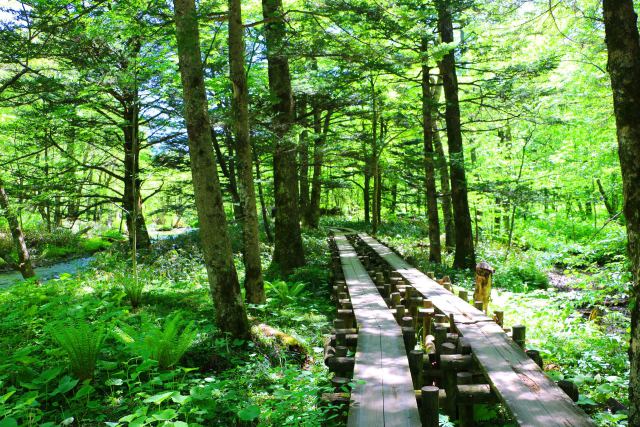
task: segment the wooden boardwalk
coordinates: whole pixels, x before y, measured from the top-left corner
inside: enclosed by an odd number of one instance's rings
[[[432,279],[410,265],[384,245],[365,234],[358,234],[360,238],[427,299],[431,300],[436,310],[448,316],[453,314],[456,329],[460,335],[465,337],[471,347],[473,357],[485,375],[492,389],[505,405],[518,425],[529,427],[546,427],[595,426],[595,424],[503,331],[501,327],[483,313],[445,289]]]
[[[335,235],[335,241],[339,251],[342,267],[349,292],[358,329],[358,337],[353,378],[354,385],[352,391],[347,426],[360,427],[420,426],[420,419],[401,329],[359,259],[355,251],[344,235]]]

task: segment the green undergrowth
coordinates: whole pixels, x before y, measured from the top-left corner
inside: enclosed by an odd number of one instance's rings
[[[247,308],[252,324],[266,324],[294,338],[301,345],[294,352],[267,339],[244,341],[228,337],[213,326],[214,313],[196,233],[189,234],[158,242],[150,253],[141,258],[139,278],[143,285],[138,307],[133,309],[122,278],[131,274],[126,254],[113,250],[98,254],[90,269],[73,276],[66,275],[39,285],[26,281],[0,292],[0,411],[0,426],[53,426],[66,425],[89,426],[249,426],[320,425],[325,416],[319,405],[319,397],[328,387],[328,375],[322,359],[323,336],[329,331],[329,319],[333,315],[327,294],[325,236],[320,233],[306,235],[309,265],[292,280],[281,283],[280,294],[268,288],[268,303]],[[92,349],[96,349],[94,369],[81,361],[92,360]],[[284,288],[296,288],[283,300]],[[269,248],[265,246],[264,260],[269,260]],[[307,271],[312,280],[303,281]],[[241,269],[241,258],[237,256],[237,265]]]

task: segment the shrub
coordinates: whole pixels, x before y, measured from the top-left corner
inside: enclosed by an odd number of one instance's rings
[[[82,242],[82,247],[85,251],[89,253],[93,253],[102,250],[107,249],[112,246],[111,242],[106,241],[99,237],[96,237],[87,239]]]
[[[81,320],[75,323],[54,325],[50,329],[50,333],[54,339],[67,354],[69,358],[71,372],[80,380],[84,380],[93,378],[98,354],[101,348],[104,338],[104,332],[98,328],[93,327],[84,321]]]

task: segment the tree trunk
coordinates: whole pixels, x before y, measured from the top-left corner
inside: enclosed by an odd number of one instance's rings
[[[142,198],[140,192],[142,182],[139,175],[140,170],[139,165],[139,144],[137,143],[139,134],[138,115],[137,109],[134,101],[124,110],[124,124],[122,127],[124,138],[124,176],[123,207],[125,211],[126,223],[129,236],[129,241],[132,246],[135,232],[136,248],[149,248],[151,243],[142,211]]]
[[[244,60],[245,56],[244,29],[242,22],[241,0],[229,0],[229,52],[230,78],[233,90],[232,107],[232,119],[235,132],[235,143],[239,178],[238,181],[243,213],[243,260],[245,268],[245,278],[244,282],[247,302],[256,304],[265,303],[265,296],[259,244],[259,230],[252,164],[253,155],[250,140],[249,117],[249,97]]]
[[[366,160],[365,166],[364,177],[363,193],[364,205],[364,218],[366,224],[370,224],[370,216],[371,190],[370,191],[371,182],[370,184],[371,176],[369,170],[370,166],[369,165],[370,160]]]
[[[450,164],[450,169],[455,230],[456,246],[453,267],[460,268],[475,268],[475,255],[473,241],[473,237],[469,207],[464,162],[463,144],[461,130],[457,80],[454,51],[450,50],[443,58],[439,65],[442,77],[446,103],[445,118],[446,119]],[[454,43],[452,17],[449,5],[440,0],[437,4],[438,8],[438,21],[441,38],[443,43]]]
[[[308,215],[310,199],[309,186],[309,141],[308,120],[304,117],[300,119],[299,124],[304,127],[300,135],[299,140],[299,190],[300,198],[299,202],[301,218],[304,225],[308,227],[309,225],[309,215]],[[300,103],[300,116],[306,116],[307,111],[306,100],[303,98]]]
[[[273,120],[273,128],[277,139],[273,156],[275,199],[275,241],[273,259],[282,276],[288,276],[296,268],[304,265],[305,261],[300,226],[298,199],[298,186],[296,160],[296,146],[290,142],[288,133],[294,122],[294,107],[288,59],[283,49],[286,35],[281,0],[262,0],[263,15],[265,20],[265,37],[267,52],[269,87],[275,101],[273,105],[275,116]]]
[[[258,156],[254,153],[255,163],[256,175],[258,190],[259,199],[260,203],[262,216],[266,235],[269,242],[272,243],[273,239],[270,222],[266,205],[265,200],[262,184],[262,179],[260,167],[260,161]]]
[[[638,32],[637,19],[632,0],[604,0],[603,5],[606,40],[608,51],[608,69],[611,79],[618,140],[618,148],[623,180],[624,210],[628,239],[628,253],[633,275],[633,284],[630,297],[631,321],[631,337],[629,353],[630,361],[630,376],[629,389],[630,395],[629,426],[640,426],[640,303],[638,299],[640,295],[640,164],[638,160],[640,156],[640,37]]]
[[[227,178],[228,184],[226,187],[231,197],[233,208],[234,218],[239,221],[242,217],[242,213],[241,202],[235,175],[235,164],[233,161],[233,141],[229,133],[225,131],[225,141],[229,154],[229,162],[226,161],[221,149],[215,130],[212,127],[211,134],[213,145],[218,163],[223,176]]]
[[[198,22],[194,0],[174,0],[176,35],[183,92],[185,117],[189,139],[190,160],[195,199],[200,226],[200,233],[213,303],[215,307],[217,325],[222,331],[231,333],[234,337],[249,338],[249,325],[242,299],[236,270],[234,265],[231,243],[228,231],[219,179],[212,144],[199,40]]]
[[[436,154],[435,160],[437,169],[439,170],[441,191],[441,205],[445,229],[445,247],[448,253],[455,249],[455,229],[451,197],[451,190],[449,170],[446,157],[443,146],[438,127],[438,123],[435,118],[433,121],[433,141]],[[442,90],[442,79],[439,78],[433,89],[432,99],[435,103],[439,102]]]
[[[18,255],[18,261],[17,268],[25,279],[31,278],[35,276],[35,273],[33,269],[29,252],[26,245],[24,235],[18,219],[9,202],[8,196],[5,189],[4,182],[0,179],[0,206],[4,212],[4,215],[8,222],[14,245]]]
[[[422,51],[425,55],[421,69],[422,73],[422,103],[424,164],[425,178],[426,202],[428,221],[429,243],[429,260],[441,264],[440,226],[439,221],[435,172],[433,138],[433,131],[434,127],[433,120],[434,103],[432,97],[431,83],[430,78],[430,70],[427,64],[427,41],[423,39]]]
[[[308,218],[307,222],[310,227],[315,228],[319,227],[321,192],[322,192],[321,179],[322,168],[324,160],[324,148],[331,119],[332,113],[331,109],[327,111],[324,120],[323,124],[322,120],[320,108],[314,107],[314,141],[313,164],[313,171],[311,187],[311,195],[308,208],[306,214]]]
[[[615,208],[611,202],[605,191],[603,187],[600,179],[598,178],[596,181],[598,188],[599,191],[602,197],[603,202],[608,213],[610,217],[614,217],[617,213],[615,210]]]

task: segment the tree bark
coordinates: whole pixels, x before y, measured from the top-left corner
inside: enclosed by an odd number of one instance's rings
[[[18,255],[18,261],[17,268],[25,279],[31,278],[35,276],[35,273],[33,269],[29,252],[25,242],[24,235],[17,216],[11,207],[5,188],[4,182],[0,179],[0,206],[4,212],[4,215],[8,222],[14,245]]]
[[[139,134],[138,113],[135,104],[135,100],[124,109],[124,123],[122,127],[124,138],[124,187],[122,204],[125,211],[126,223],[129,236],[129,242],[132,246],[135,232],[136,248],[149,248],[151,243],[142,209],[141,185],[142,181],[139,175],[140,170],[139,161],[139,155],[140,151],[138,141]]]
[[[458,86],[454,51],[450,50],[443,58],[439,65],[442,77],[446,103],[445,117],[446,121],[449,151],[452,201],[454,217],[456,247],[453,266],[457,268],[475,268],[475,256],[467,187],[464,163],[463,143],[462,139],[460,117],[460,110],[458,96]],[[447,2],[438,1],[438,22],[442,43],[454,43],[452,15]]]
[[[259,157],[254,153],[256,174],[258,193],[261,209],[262,216],[267,240],[271,243],[273,242],[273,238],[271,230],[271,226],[269,217],[266,205],[265,200],[264,194],[262,186],[262,180]]]
[[[617,214],[614,207],[606,193],[603,187],[600,179],[598,178],[596,181],[599,191],[602,197],[603,202],[608,213],[611,218]]]
[[[320,207],[322,187],[321,176],[324,159],[324,149],[332,115],[332,110],[327,110],[323,123],[320,109],[315,106],[314,113],[314,135],[313,170],[311,186],[311,195],[308,208],[306,212],[307,220],[307,224],[313,228],[318,228],[320,216]]]
[[[440,177],[441,199],[441,205],[445,229],[445,247],[447,252],[452,252],[455,248],[455,229],[451,197],[451,190],[449,169],[438,127],[438,121],[434,117],[433,124],[433,141],[436,154],[435,161]],[[440,77],[433,88],[432,100],[438,104],[442,91],[442,79]]]
[[[275,199],[275,240],[273,261],[283,276],[291,274],[295,268],[303,266],[305,262],[300,226],[300,216],[298,202],[298,185],[296,161],[296,146],[292,143],[289,131],[294,122],[294,108],[288,59],[284,50],[286,33],[281,0],[262,0],[262,6],[265,23],[265,36],[268,66],[269,88],[275,99],[273,106],[274,111],[273,128],[277,139],[273,155]]]
[[[249,96],[244,62],[245,54],[244,31],[242,21],[241,0],[229,0],[229,52],[230,78],[233,90],[232,105],[232,120],[235,133],[235,143],[237,159],[239,191],[242,203],[243,219],[242,223],[244,248],[243,253],[243,260],[245,268],[245,278],[244,282],[247,302],[255,304],[264,303],[266,299],[264,290],[259,243],[259,230],[254,182],[252,161],[253,157],[250,140],[249,117]]]
[[[630,395],[629,426],[640,426],[640,303],[638,299],[640,295],[640,161],[640,86],[640,37],[638,32],[637,19],[632,0],[604,0],[603,7],[607,49],[608,49],[608,69],[611,79],[618,140],[618,149],[623,179],[624,213],[626,220],[628,243],[628,253],[633,275],[633,284],[630,297],[631,323],[631,336],[629,353],[630,361],[630,374],[629,391]]]
[[[427,41],[423,39],[422,46],[422,53],[426,55],[422,60],[422,113],[424,165],[425,177],[426,203],[427,207],[429,242],[429,258],[431,262],[441,263],[441,254],[440,231],[435,174],[433,135],[434,126],[433,121],[434,101],[433,103],[429,68],[426,57],[427,49]]]
[[[237,274],[234,264],[231,243],[228,232],[216,162],[213,151],[199,40],[199,31],[195,4],[195,0],[174,0],[177,43],[184,101],[185,118],[189,139],[190,161],[196,206],[200,225],[200,233],[213,303],[215,307],[217,326],[224,332],[230,332],[234,337],[249,338],[249,326],[241,295]]]
[[[309,217],[308,213],[310,200],[309,183],[309,140],[308,121],[305,116],[306,116],[307,108],[306,99],[303,97],[299,105],[300,116],[305,117],[300,119],[299,124],[304,127],[300,135],[299,140],[299,193],[300,197],[299,202],[300,212],[303,225],[309,227]]]

